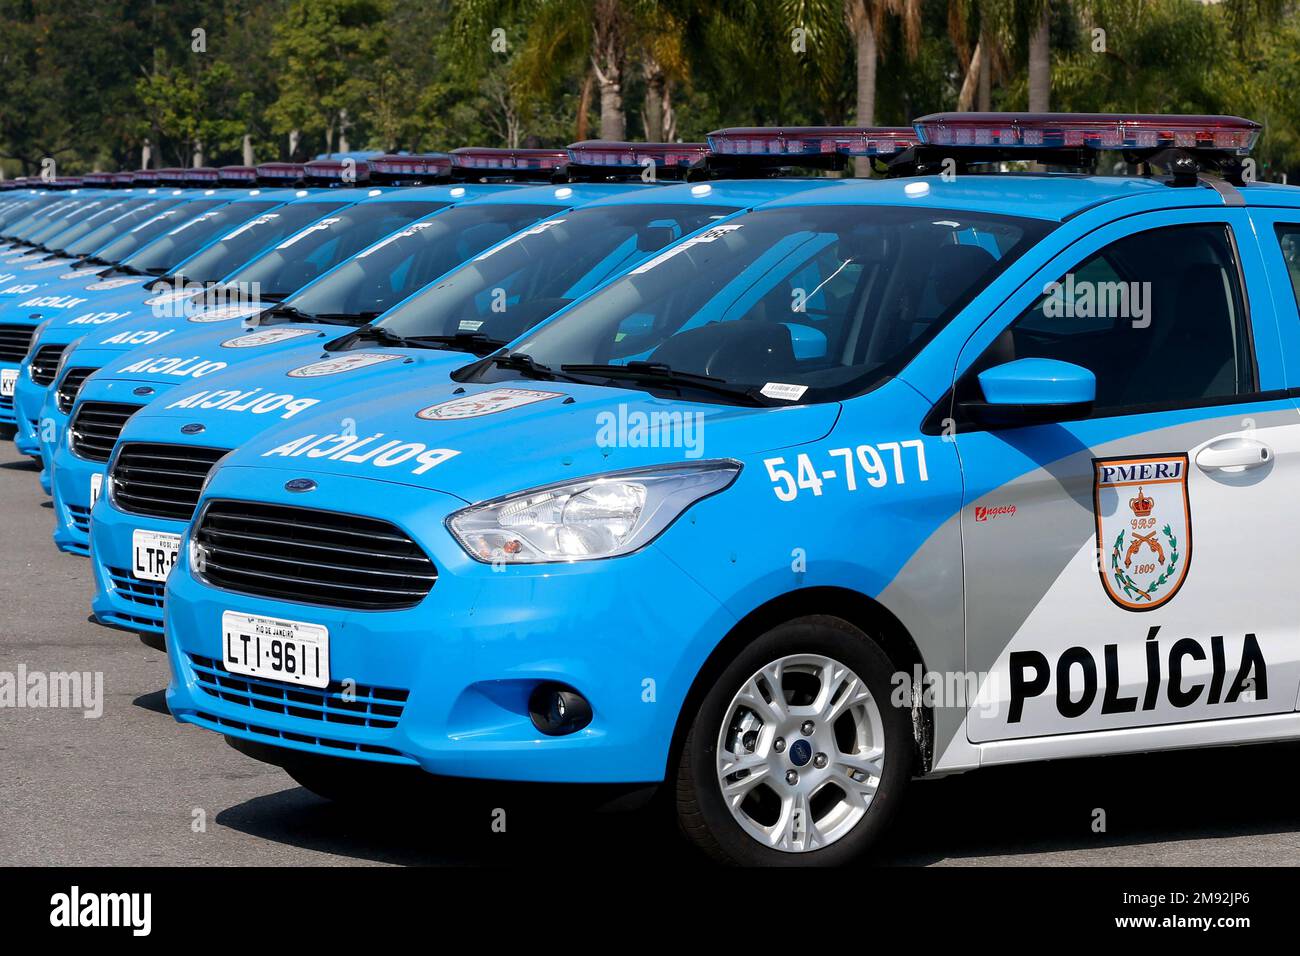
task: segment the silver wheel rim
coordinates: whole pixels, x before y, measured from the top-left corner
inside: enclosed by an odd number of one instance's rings
[[[726,709],[717,742],[717,780],[725,803],[741,829],[761,844],[781,852],[809,852],[829,846],[850,832],[866,814],[878,789],[884,764],[884,728],[879,707],[862,679],[844,664],[820,654],[795,654],[770,662],[745,681]]]

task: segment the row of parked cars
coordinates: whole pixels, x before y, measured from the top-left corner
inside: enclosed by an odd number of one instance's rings
[[[4,183],[0,211],[0,419],[53,498],[55,546],[90,559],[94,620],[168,651],[170,711],[331,799],[378,800],[402,774],[611,787],[663,798],[693,841],[718,858],[743,863],[838,863],[857,855],[884,831],[909,779],[1004,762],[1296,736],[1300,657],[1287,556],[1290,467],[1300,449],[1294,244],[1300,231],[1300,190],[1251,182],[1244,161],[1261,128],[1237,117],[941,114],[902,128],[727,129],[698,144],[577,143],[563,150],[462,149],[442,154],[91,175],[75,180]],[[872,156],[880,178],[836,178],[817,172]],[[1096,176],[1090,166],[1117,150],[1138,175]],[[1242,550],[1238,528],[1259,517],[1275,536]],[[1009,172],[1033,160],[1066,171]]]

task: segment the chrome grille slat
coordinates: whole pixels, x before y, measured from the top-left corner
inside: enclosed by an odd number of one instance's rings
[[[378,519],[299,507],[253,502],[217,500],[208,504],[193,534],[203,553],[203,578],[213,585],[235,591],[321,605],[375,610],[414,607],[429,593],[437,578],[436,567],[418,545],[394,525]],[[364,549],[355,544],[358,537],[367,541]]]
[[[43,386],[48,386],[53,383],[59,360],[67,347],[66,343],[42,346],[33,357],[30,368],[31,379],[37,384]]]
[[[70,448],[77,456],[90,461],[107,462],[119,435],[127,420],[142,406],[134,404],[102,402],[85,402],[77,407],[70,424]]]
[[[56,390],[56,403],[59,410],[65,414],[71,411],[78,395],[87,378],[99,369],[83,367],[74,367],[66,371]]]
[[[113,497],[118,508],[129,513],[189,521],[193,516],[203,482],[216,461],[226,454],[229,449],[182,445],[129,442],[123,444],[113,467]],[[155,462],[165,462],[167,467],[157,467]]]
[[[0,325],[0,361],[19,364],[27,354],[36,326],[16,325]]]

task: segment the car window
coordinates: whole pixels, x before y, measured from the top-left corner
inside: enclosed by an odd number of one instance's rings
[[[1050,230],[1051,223],[992,214],[885,206],[829,205],[755,211],[719,224],[670,247],[587,298],[519,343],[518,349],[546,366],[625,364],[644,361],[754,389],[778,382],[808,401],[827,400],[861,392],[894,373],[1004,267]]]
[[[1256,389],[1254,363],[1237,259],[1225,224],[1168,227],[1141,232],[1114,242],[1044,288],[1042,297],[996,340],[977,365],[977,370],[1019,358],[1049,358],[1091,369],[1098,380],[1094,414],[1183,405],[1253,393]]]
[[[177,226],[154,242],[125,260],[125,264],[153,275],[164,275],[208,244],[211,240],[237,225],[247,222],[279,204],[273,201],[257,201],[232,203],[209,210]]]
[[[1288,272],[1298,309],[1300,309],[1300,224],[1284,224],[1278,223],[1275,228],[1277,237],[1284,260],[1287,266]]]

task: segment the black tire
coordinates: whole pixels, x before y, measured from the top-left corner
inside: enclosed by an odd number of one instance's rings
[[[866,634],[838,617],[810,616],[779,624],[742,649],[721,673],[699,705],[684,743],[675,779],[676,810],[680,828],[690,840],[717,861],[734,865],[831,866],[846,864],[863,854],[881,834],[893,815],[913,771],[915,750],[910,709],[890,704],[894,666],[882,649]],[[847,833],[824,848],[803,852],[787,852],[762,845],[735,821],[723,798],[716,776],[717,739],[731,701],[744,682],[769,662],[797,653],[816,653],[829,656],[853,669],[867,685],[880,710],[885,742],[885,757],[880,784],[863,818]]]

